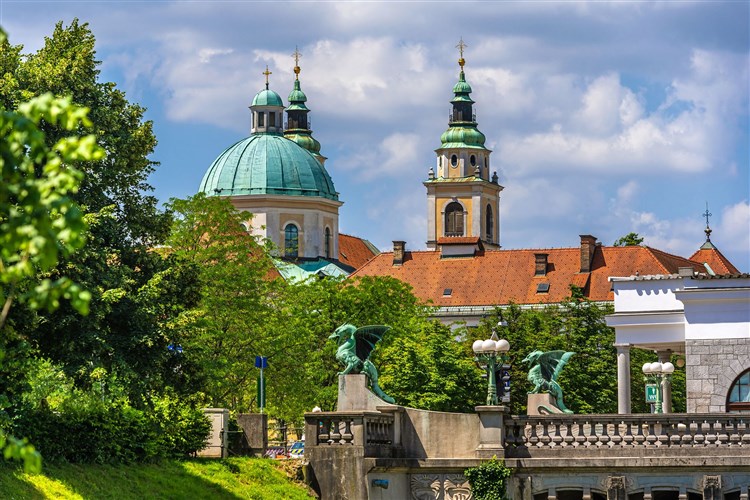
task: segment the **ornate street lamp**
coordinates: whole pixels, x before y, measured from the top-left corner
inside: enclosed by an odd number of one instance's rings
[[[642,369],[646,383],[655,386],[655,396],[654,413],[660,414],[664,413],[663,408],[663,400],[662,383],[670,384],[671,375],[675,369],[674,365],[670,362],[660,363],[662,362],[644,363]]]
[[[490,338],[485,340],[478,340],[473,343],[472,348],[475,354],[475,361],[488,372],[488,382],[487,405],[492,406],[498,405],[496,372],[499,360],[501,367],[507,359],[507,354],[510,348],[508,341],[504,339],[498,339],[496,329],[493,328],[493,332]],[[505,326],[508,324],[502,321],[497,326]]]

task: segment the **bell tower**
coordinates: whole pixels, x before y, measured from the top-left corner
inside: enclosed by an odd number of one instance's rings
[[[490,150],[484,146],[486,136],[478,130],[473,106],[474,102],[470,97],[472,90],[465,77],[463,52],[467,45],[461,39],[457,47],[460,53],[458,62],[460,67],[459,80],[453,88],[453,92],[447,130],[442,134],[440,147],[436,149],[437,161],[435,168],[430,168],[427,180],[423,182],[427,189],[428,221],[428,248],[435,250],[443,243],[450,243],[450,238],[462,238],[481,239],[484,247],[495,249],[500,248],[499,237],[499,195],[503,188],[499,185],[496,171],[490,176]]]

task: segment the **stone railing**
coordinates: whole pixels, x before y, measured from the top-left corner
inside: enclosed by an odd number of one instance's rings
[[[306,414],[306,436],[314,436],[316,440],[311,443],[315,446],[337,446],[342,445],[373,446],[392,445],[394,438],[394,414],[386,414],[375,411],[360,411],[358,412],[319,412]]]
[[[506,416],[504,420],[504,445],[506,458],[546,456],[548,452],[564,455],[568,451],[577,456],[598,450],[596,454],[621,453],[629,449],[661,449],[671,454],[681,448],[744,448],[750,453],[750,415],[734,414],[659,414],[605,415],[591,415]]]

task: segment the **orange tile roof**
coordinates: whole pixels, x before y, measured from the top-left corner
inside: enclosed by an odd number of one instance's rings
[[[728,274],[738,274],[739,270],[716,248],[701,248],[690,257],[690,260],[700,263],[700,264],[707,263],[714,272],[719,275]]]
[[[378,249],[367,240],[346,234],[339,233],[339,261],[356,269],[358,269],[374,257],[379,254]]]
[[[402,266],[392,266],[393,252],[381,253],[353,274],[353,276],[392,276],[410,284],[416,296],[437,306],[486,306],[507,304],[511,302],[522,304],[557,303],[570,296],[569,284],[573,284],[582,288],[588,298],[595,301],[612,301],[614,297],[608,277],[622,276],[677,273],[679,267],[691,267],[700,272],[701,266],[687,259],[644,246],[612,247],[596,246],[589,273],[580,273],[580,248],[493,250],[478,252],[473,257],[441,258],[440,251],[407,251]],[[535,276],[535,252],[548,254],[547,275]],[[548,293],[537,293],[537,286],[540,282],[550,284]],[[451,296],[443,296],[443,291],[452,288]]]

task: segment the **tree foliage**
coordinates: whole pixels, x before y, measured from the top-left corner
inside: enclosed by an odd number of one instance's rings
[[[503,461],[494,456],[491,460],[483,462],[478,466],[469,468],[464,471],[464,475],[468,480],[472,490],[472,496],[477,500],[505,500],[507,497],[508,478],[512,475],[512,470],[504,465]]]
[[[637,234],[639,233],[631,232],[626,235],[617,239],[612,246],[618,247],[627,246],[640,246],[645,239]]]
[[[171,218],[170,213],[159,210],[147,181],[156,164],[149,158],[156,144],[151,122],[144,120],[144,108],[129,102],[113,83],[99,81],[99,63],[96,59],[95,38],[88,25],[75,20],[66,26],[60,22],[38,51],[24,55],[23,48],[4,41],[0,46],[0,103],[10,111],[25,100],[48,93],[66,97],[72,104],[88,108],[92,134],[85,139],[98,148],[96,157],[80,158],[74,162],[75,170],[66,168],[65,172],[80,180],[80,188],[69,196],[80,208],[88,225],[85,246],[72,256],[63,256],[58,265],[48,268],[45,278],[53,283],[68,278],[90,292],[90,315],[82,319],[67,302],[53,313],[29,314],[21,309],[15,310],[17,334],[44,356],[64,365],[65,370],[82,388],[90,384],[92,373],[100,368],[115,374],[120,384],[126,385],[134,401],[145,400],[174,383],[180,390],[174,358],[168,351],[168,325],[183,309],[191,307],[196,300],[196,271],[185,267],[175,267],[173,262],[152,251],[168,234]],[[60,121],[44,119],[38,122],[48,149],[70,134]]]

